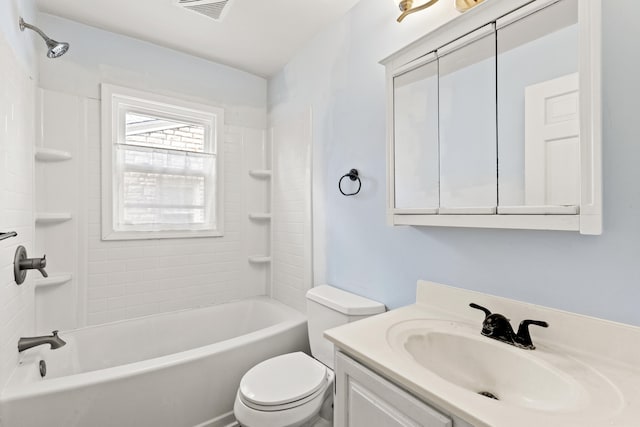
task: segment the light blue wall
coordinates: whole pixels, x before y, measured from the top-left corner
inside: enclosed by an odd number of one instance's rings
[[[67,54],[54,61],[40,55],[40,87],[99,99],[100,84],[106,82],[154,92],[172,94],[222,104],[246,107],[248,111],[254,111],[260,121],[265,122],[267,83],[264,78],[224,65],[140,40],[114,33],[48,14],[41,13],[37,16],[43,28],[58,39],[69,42],[71,46]],[[226,122],[236,118],[227,115]]]
[[[602,236],[583,236],[576,233],[442,228],[388,227],[385,222],[385,90],[384,69],[377,61],[433,27],[426,22],[430,13],[444,19],[454,15],[441,9],[454,2],[439,2],[440,6],[410,17],[401,25],[395,23],[395,11],[390,0],[362,0],[342,21],[327,29],[308,45],[270,82],[269,99],[272,117],[312,104],[314,111],[314,240],[316,279],[381,301],[393,308],[415,301],[415,284],[420,278],[525,301],[629,323],[640,325],[640,119],[640,56],[638,52],[640,3],[633,0],[603,1],[604,141],[604,232]],[[364,177],[362,194],[348,199],[338,194],[337,179],[351,167],[357,167]]]
[[[40,39],[34,32],[30,31],[21,32],[19,28],[19,18],[23,17],[25,21],[36,25],[37,13],[35,4],[35,0],[0,0],[0,32],[12,47],[21,63],[32,78],[36,79],[38,74],[37,68],[36,43],[40,43]]]

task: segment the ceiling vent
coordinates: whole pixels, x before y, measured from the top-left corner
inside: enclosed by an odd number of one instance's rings
[[[226,14],[233,0],[177,0],[177,4],[187,9],[218,21],[222,20]]]

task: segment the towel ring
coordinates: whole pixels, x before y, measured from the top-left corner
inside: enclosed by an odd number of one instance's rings
[[[352,196],[357,194],[360,192],[362,184],[359,175],[358,171],[355,169],[351,169],[349,172],[341,177],[338,184],[339,191],[340,191],[342,195],[347,196]],[[352,193],[346,193],[341,189],[342,182],[345,178],[349,178],[352,181],[358,181],[358,187],[356,191]]]

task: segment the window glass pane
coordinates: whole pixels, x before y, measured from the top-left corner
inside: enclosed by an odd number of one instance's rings
[[[151,115],[133,112],[126,112],[125,117],[125,144],[164,148],[196,152],[206,152],[205,128],[201,125],[169,120]]]
[[[123,180],[123,223],[128,224],[157,223],[172,223],[191,224],[204,222],[205,178],[151,173],[125,172]]]
[[[215,155],[179,152],[154,148],[145,148],[119,144],[116,148],[117,152],[116,162],[120,179],[118,207],[116,217],[120,218],[119,225],[125,229],[135,225],[138,230],[140,225],[148,225],[147,229],[159,230],[180,228],[191,229],[195,226],[210,227],[212,222],[209,216],[212,209],[215,185],[213,180]]]
[[[102,157],[103,177],[102,212],[102,239],[116,240],[221,236],[223,232],[222,200],[217,200],[222,194],[222,183],[218,181],[218,162],[222,161],[223,151],[217,152],[224,124],[224,109],[210,106],[109,85],[102,85],[102,108],[111,114],[111,126],[107,127],[102,144],[104,152],[109,154]]]
[[[198,154],[186,152],[182,153],[173,151],[124,145],[119,145],[117,149],[120,154],[119,161],[129,170],[167,172],[191,175],[209,175],[211,167],[211,159],[214,155],[202,154]]]

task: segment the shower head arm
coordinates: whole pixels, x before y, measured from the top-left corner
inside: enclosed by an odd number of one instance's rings
[[[19,24],[20,26],[21,31],[22,31],[26,28],[30,29],[36,32],[47,42],[51,41],[51,39],[41,30],[37,27],[33,25],[27,23],[22,19],[24,18],[20,18]]]
[[[37,27],[33,25],[26,23],[21,16],[19,22],[20,29],[22,32],[26,28],[34,31],[40,35],[44,40],[47,46],[47,56],[50,58],[57,58],[65,54],[69,48],[69,43],[63,42],[59,42],[50,38],[41,30]]]

